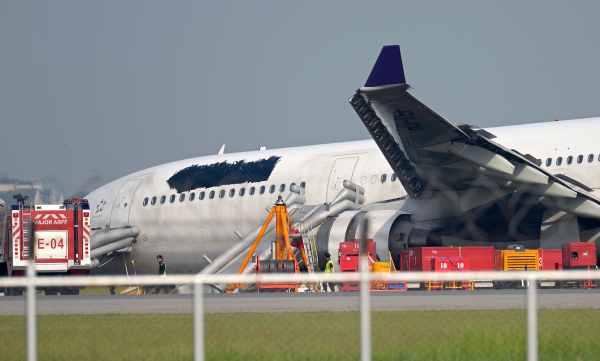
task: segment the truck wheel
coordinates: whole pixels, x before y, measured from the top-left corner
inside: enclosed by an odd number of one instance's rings
[[[24,289],[22,288],[7,288],[8,292],[6,293],[10,296],[22,296],[24,292]]]
[[[62,295],[78,295],[79,293],[79,288],[75,287],[64,287],[60,289],[61,296]]]
[[[8,276],[8,268],[6,262],[2,262],[1,264],[0,262],[0,276]]]
[[[48,296],[56,295],[58,294],[58,290],[55,288],[48,288],[44,289],[44,294]]]

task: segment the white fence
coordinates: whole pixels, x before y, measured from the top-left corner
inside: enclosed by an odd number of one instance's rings
[[[37,277],[31,267],[25,277],[0,278],[0,287],[26,287],[27,347],[27,360],[32,361],[37,360],[36,292],[35,287],[114,286],[130,286],[189,285],[193,285],[194,343],[194,360],[199,361],[204,360],[204,328],[203,285],[218,284],[291,283],[352,282],[360,282],[360,312],[361,361],[371,360],[371,342],[370,297],[369,287],[371,281],[406,282],[449,281],[471,281],[475,280],[498,281],[527,281],[527,361],[534,361],[538,360],[537,290],[537,281],[546,281],[600,280],[600,270],[582,271],[538,271],[516,272],[447,272],[443,273],[417,272],[371,273],[367,272],[351,273],[309,273],[293,274],[193,275],[143,276],[95,276]],[[363,270],[367,261],[363,258],[361,265]]]

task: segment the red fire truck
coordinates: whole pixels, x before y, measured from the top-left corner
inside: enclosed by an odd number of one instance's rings
[[[12,207],[11,211],[7,212],[5,237],[3,246],[7,277],[25,275],[28,259],[35,261],[36,272],[43,275],[87,274],[92,266],[90,254],[90,212],[87,200],[79,198],[75,198],[58,205],[27,205],[22,202]],[[48,294],[78,294],[79,288],[54,288],[43,290]],[[8,294],[21,294],[23,289],[7,289]]]

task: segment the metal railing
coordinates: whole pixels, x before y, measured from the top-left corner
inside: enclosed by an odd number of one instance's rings
[[[498,281],[527,281],[527,361],[538,361],[537,289],[537,281],[565,281],[600,280],[600,270],[576,271],[474,272],[409,272],[375,273],[368,272],[348,273],[251,274],[237,275],[210,274],[154,276],[79,276],[49,277],[37,276],[31,266],[25,277],[0,278],[0,287],[26,287],[27,349],[27,360],[37,361],[36,340],[37,331],[36,318],[36,287],[132,286],[192,285],[193,289],[193,309],[194,361],[204,361],[204,285],[217,284],[294,283],[353,282],[360,283],[360,313],[361,361],[371,361],[370,281],[401,282],[416,282],[471,281],[475,280]],[[366,260],[362,259],[361,268],[366,269]]]

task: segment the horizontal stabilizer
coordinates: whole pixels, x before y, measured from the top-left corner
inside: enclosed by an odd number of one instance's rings
[[[387,85],[402,84],[406,83],[404,71],[401,56],[400,47],[397,45],[389,45],[383,47],[364,87],[375,87]]]

